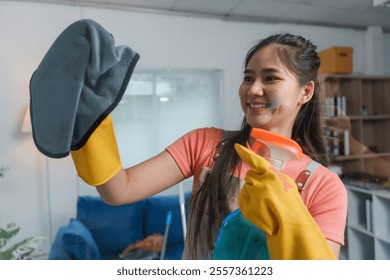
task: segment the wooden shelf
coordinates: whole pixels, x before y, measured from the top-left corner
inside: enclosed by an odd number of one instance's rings
[[[371,159],[381,157],[390,157],[390,151],[389,153],[385,153],[363,154],[350,155],[346,156],[344,155],[335,157],[331,157],[331,160],[338,161],[357,160]]]
[[[324,74],[319,76],[321,88],[320,102],[321,108],[323,129],[329,157],[332,165],[337,165],[343,174],[368,174],[384,178],[390,177],[390,77],[376,76],[329,74]],[[390,190],[382,188],[376,183],[369,183],[377,187],[368,187],[356,177],[345,181],[348,193],[348,214],[346,230],[346,243],[343,255],[346,259],[390,259]]]
[[[388,120],[390,119],[390,115],[375,115],[359,116],[355,116],[351,115],[353,116],[349,116],[350,120],[353,120],[372,121],[379,120],[377,121],[384,120]]]
[[[390,119],[390,115],[366,115],[368,116],[360,115],[348,115],[349,120],[354,121],[362,120],[363,121],[367,120],[368,121],[372,121],[379,120],[377,121],[384,120],[388,120]],[[332,116],[334,117],[326,117],[323,119],[328,120],[335,120],[339,118],[341,118],[337,116]]]
[[[323,130],[326,133],[325,138],[330,161],[341,167],[343,173],[348,173],[358,171],[370,173],[374,171],[379,175],[386,177],[390,176],[390,168],[377,168],[376,158],[386,158],[390,157],[390,77],[378,76],[350,75],[334,74],[324,74],[319,76],[321,88],[321,94],[320,101],[322,110]],[[349,134],[346,138],[343,133],[349,127]],[[364,153],[367,149],[377,153]],[[346,125],[349,119],[350,124]]]

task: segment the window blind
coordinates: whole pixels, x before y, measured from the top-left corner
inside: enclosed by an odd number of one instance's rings
[[[169,145],[186,133],[194,129],[204,127],[220,127],[222,122],[221,97],[221,70],[200,70],[180,69],[158,70],[136,70],[131,78],[124,95],[120,103],[111,114],[113,119],[116,138],[122,163],[125,168],[139,163],[161,152]],[[79,182],[79,195],[85,195],[84,182]]]

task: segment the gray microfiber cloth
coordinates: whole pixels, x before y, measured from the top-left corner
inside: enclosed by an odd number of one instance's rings
[[[77,150],[83,146],[93,132],[105,118],[118,104],[122,97],[140,55],[127,46],[115,46],[114,37],[95,21],[88,19],[75,22],[65,29],[54,42],[33,74],[30,81],[30,110],[34,142],[40,152],[52,158],[59,158],[67,156],[71,150]]]

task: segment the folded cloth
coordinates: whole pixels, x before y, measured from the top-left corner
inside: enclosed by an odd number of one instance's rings
[[[30,81],[30,111],[32,124],[33,138],[38,150],[47,156],[55,158],[59,158],[67,156],[71,150],[78,150],[84,145],[90,136],[103,120],[118,104],[122,97],[139,58],[139,54],[127,46],[115,46],[114,37],[98,23],[89,19],[76,21],[63,31],[54,42],[33,74]]]

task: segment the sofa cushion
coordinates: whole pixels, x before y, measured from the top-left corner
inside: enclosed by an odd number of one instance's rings
[[[143,239],[143,218],[145,207],[145,200],[129,204],[118,206],[111,206],[104,203],[100,197],[84,196],[78,198],[77,219],[81,221],[90,231],[100,251],[102,259],[116,259],[121,251],[127,246],[139,240]]]
[[[74,258],[66,249],[66,247],[62,239],[64,233],[67,227],[68,226],[64,226],[59,228],[56,235],[48,257],[49,260],[70,260]]]
[[[100,259],[100,255],[99,250],[91,234],[87,228],[79,221],[72,218],[68,226],[64,228],[62,235],[62,240],[67,250],[72,256],[73,259],[84,260],[96,260]]]
[[[172,218],[169,230],[168,237],[167,245],[170,245],[178,243],[183,244],[184,240],[183,235],[181,215],[180,209],[179,198],[177,195],[157,195],[146,199],[145,229],[145,236],[157,233],[164,235],[165,231],[166,223],[166,219],[168,211],[172,211]],[[185,199],[186,217],[187,219],[188,207],[188,201],[191,194],[190,192],[185,193]],[[181,251],[180,253],[179,259],[181,256]]]

